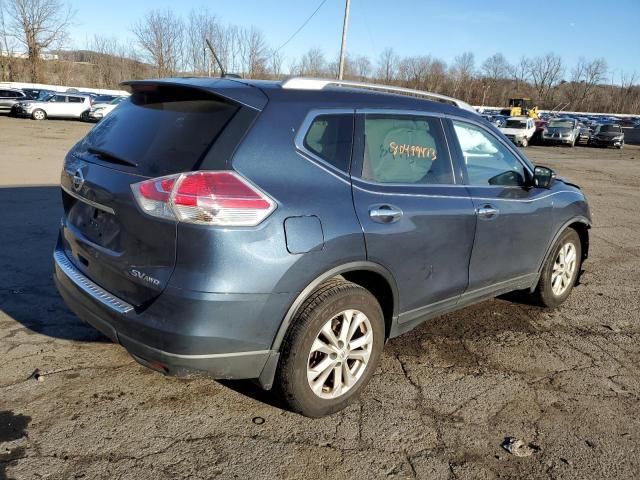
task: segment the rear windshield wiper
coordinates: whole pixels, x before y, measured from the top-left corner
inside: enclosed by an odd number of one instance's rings
[[[108,162],[122,164],[137,167],[138,164],[129,160],[119,157],[112,153],[105,150],[94,147],[88,147],[87,149],[89,153],[93,154]]]

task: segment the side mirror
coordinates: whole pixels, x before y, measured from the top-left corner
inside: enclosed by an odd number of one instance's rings
[[[554,171],[548,167],[540,166],[536,166],[534,170],[534,187],[549,189],[553,184],[555,180],[556,175]]]

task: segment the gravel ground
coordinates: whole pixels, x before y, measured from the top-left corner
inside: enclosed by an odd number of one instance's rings
[[[640,375],[637,370],[640,362],[640,148],[628,146],[622,151],[575,147],[529,147],[529,157],[582,185],[590,200],[595,226],[591,232],[591,252],[582,281],[562,308],[550,311],[502,300],[492,300],[431,321],[388,343],[381,365],[360,402],[329,418],[310,420],[284,410],[250,383],[167,378],[135,364],[122,348],[107,341],[73,315],[62,302],[51,282],[51,255],[61,208],[57,182],[64,152],[88,130],[88,125],[62,121],[37,122],[0,117],[0,380],[0,478],[120,478],[124,479],[227,478],[419,478],[423,479],[484,478],[638,478],[640,474]],[[518,457],[500,448],[506,436],[531,444],[528,457]]]

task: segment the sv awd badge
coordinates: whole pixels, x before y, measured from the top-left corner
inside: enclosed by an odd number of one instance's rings
[[[157,279],[147,274],[136,269],[132,269],[129,271],[130,275],[147,283],[151,284],[155,286],[159,286],[161,282]]]

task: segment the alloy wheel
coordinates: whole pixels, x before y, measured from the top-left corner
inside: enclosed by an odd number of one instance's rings
[[[373,330],[369,318],[359,310],[350,309],[340,312],[325,323],[313,342],[307,363],[307,376],[309,387],[319,397],[325,399],[334,399],[346,393],[356,384],[366,370],[373,348]]]
[[[551,285],[554,296],[560,296],[570,287],[577,265],[577,258],[575,245],[567,241],[560,249],[555,260],[551,276]]]

